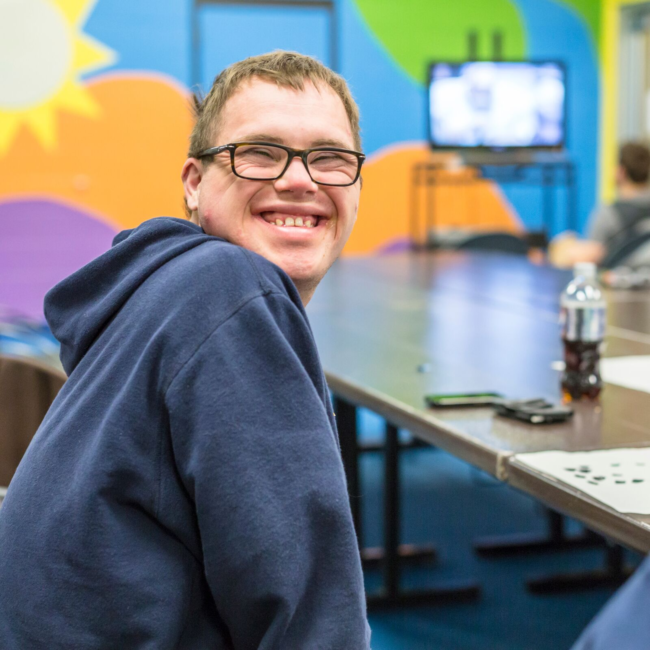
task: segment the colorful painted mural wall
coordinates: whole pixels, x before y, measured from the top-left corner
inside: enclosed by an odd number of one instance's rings
[[[425,77],[428,61],[466,59],[468,30],[478,31],[479,55],[488,59],[492,31],[502,31],[504,59],[560,59],[568,68],[568,149],[578,168],[578,220],[582,227],[597,198],[599,159],[599,78],[600,0],[358,0],[335,0],[333,14],[321,3],[297,7],[167,0],[0,0],[0,308],[41,319],[43,295],[52,285],[109,247],[114,233],[159,215],[183,217],[182,190],[179,177],[191,124],[188,96],[196,83],[206,87],[219,70],[237,59],[278,48],[298,50],[336,66],[348,80],[361,109],[364,149],[368,155],[358,224],[345,253],[364,254],[388,249],[404,240],[409,231],[408,208],[412,164],[427,157]],[[447,190],[440,196],[443,222],[512,229],[541,225],[540,189],[513,185],[496,186],[487,182],[465,190]]]

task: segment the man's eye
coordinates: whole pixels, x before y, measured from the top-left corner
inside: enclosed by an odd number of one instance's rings
[[[336,152],[319,152],[314,158],[312,162],[315,163],[332,163],[343,162],[344,158]]]
[[[268,149],[260,148],[253,149],[245,150],[244,155],[261,158],[273,159],[277,158],[277,154]]]

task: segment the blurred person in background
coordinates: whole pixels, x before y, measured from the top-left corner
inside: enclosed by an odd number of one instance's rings
[[[61,346],[61,360],[69,377],[36,434],[11,483],[0,514],[0,647],[6,650],[92,648],[96,650],[163,649],[368,650],[369,640],[362,572],[329,392],[304,307],[351,234],[359,204],[361,163],[358,109],[343,79],[312,58],[293,53],[277,52],[236,62],[218,76],[208,96],[196,106],[197,118],[182,176],[189,219],[155,218],[115,237],[113,248],[56,286],[46,297],[45,314]]]
[[[650,231],[650,149],[644,144],[636,142],[629,142],[621,146],[616,174],[617,200],[612,204],[598,207],[590,219],[588,238],[584,240],[577,239],[574,233],[564,233],[555,238],[549,248],[549,260],[558,267],[569,267],[578,262],[590,262],[601,264],[607,256],[641,235]],[[650,247],[643,246],[626,261],[626,265],[635,266],[650,266]]]

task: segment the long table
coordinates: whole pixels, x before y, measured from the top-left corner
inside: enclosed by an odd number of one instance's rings
[[[559,425],[533,426],[496,416],[491,409],[432,410],[425,406],[424,394],[494,390],[512,398],[544,397],[552,401],[560,400],[559,373],[552,365],[563,357],[558,321],[559,296],[572,274],[546,266],[535,266],[523,257],[490,253],[423,252],[338,260],[319,287],[307,309],[330,387],[340,406],[366,407],[382,416],[394,427],[400,427],[510,484],[555,509],[573,517],[618,542],[643,552],[650,552],[650,517],[623,515],[573,489],[527,468],[516,460],[517,453],[548,450],[586,450],[650,445],[650,394],[611,385],[605,387],[599,403],[577,403],[573,419]],[[607,291],[608,321],[605,356],[650,354],[650,295],[640,291]],[[345,438],[353,413],[340,413],[339,420],[344,451],[353,444]]]

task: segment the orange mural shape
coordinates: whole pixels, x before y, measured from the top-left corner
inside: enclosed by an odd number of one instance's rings
[[[43,196],[85,208],[119,228],[133,227],[150,218],[158,216],[183,216],[183,190],[179,175],[186,156],[192,118],[188,96],[180,87],[162,78],[120,75],[95,78],[85,86],[101,110],[97,118],[81,117],[65,112],[58,113],[57,136],[58,146],[47,153],[32,133],[23,126],[6,155],[0,157],[0,199]]]
[[[414,191],[413,172],[415,165],[432,161],[433,155],[425,144],[410,144],[388,148],[373,155],[363,167],[363,184],[358,219],[350,239],[344,250],[344,255],[376,253],[392,243],[403,241],[414,232],[421,241],[426,231],[427,214],[433,217],[431,225],[435,230],[463,229],[481,231],[521,232],[523,229],[518,218],[495,184],[475,177],[471,168],[435,171],[435,186],[427,186],[422,181]]]

